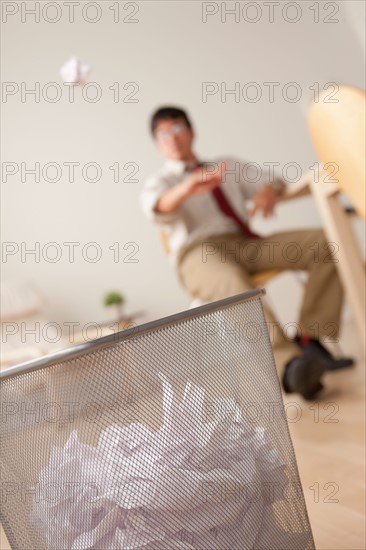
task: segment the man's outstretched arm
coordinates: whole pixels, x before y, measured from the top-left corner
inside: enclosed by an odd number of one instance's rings
[[[224,171],[225,169],[223,165],[221,170],[214,174],[210,174],[205,171],[204,167],[200,167],[196,169],[184,179],[181,183],[177,184],[163,193],[156,203],[154,210],[158,213],[167,213],[174,212],[185,200],[191,196],[212,190],[213,189],[222,183],[225,175]]]

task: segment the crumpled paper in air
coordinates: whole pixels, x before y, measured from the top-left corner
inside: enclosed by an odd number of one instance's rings
[[[75,84],[85,84],[86,80],[91,68],[88,64],[82,62],[75,56],[73,56],[64,63],[60,70],[60,74],[64,82]]]
[[[306,548],[307,534],[286,533],[277,525],[272,505],[274,501],[263,489],[267,483],[274,480],[281,490],[275,492],[275,499],[281,499],[288,482],[285,463],[277,450],[270,445],[263,428],[254,428],[243,423],[240,409],[231,398],[215,401],[216,410],[213,422],[205,420],[204,401],[204,390],[190,383],[186,386],[183,400],[178,402],[167,379],[160,374],[163,386],[164,423],[158,432],[153,432],[145,424],[133,423],[126,427],[113,424],[101,433],[97,448],[79,442],[76,431],[72,432],[64,448],[54,447],[47,467],[41,471],[32,513],[32,520],[38,527],[45,538],[50,549],[69,548],[73,550],[92,549],[117,550],[225,550],[239,546],[241,550],[260,548]],[[73,491],[54,498],[41,498],[48,487],[63,486],[67,483]]]

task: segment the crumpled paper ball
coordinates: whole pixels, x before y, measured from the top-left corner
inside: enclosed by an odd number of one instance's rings
[[[75,56],[70,57],[60,69],[60,74],[64,82],[75,84],[84,84],[89,73],[91,69],[89,65],[82,62]]]
[[[74,550],[90,549],[117,550],[225,550],[238,547],[242,550],[265,547],[268,540],[272,548],[305,548],[305,543],[299,535],[288,533],[279,528],[272,508],[273,500],[262,490],[266,483],[275,480],[282,490],[276,492],[276,499],[283,499],[283,491],[288,484],[285,464],[278,451],[270,445],[264,429],[245,425],[239,408],[232,399],[222,399],[215,402],[213,420],[209,422],[205,415],[205,393],[203,389],[190,383],[186,386],[183,400],[178,403],[168,380],[160,374],[163,386],[163,426],[155,433],[142,423],[133,423],[126,427],[114,424],[101,432],[97,448],[79,442],[75,430],[70,436],[64,448],[53,448],[48,466],[41,471],[35,494],[32,520],[46,539],[50,549],[67,548]],[[72,495],[59,494],[54,500],[41,498],[47,487],[60,485],[64,487],[68,483],[73,485]],[[249,490],[256,487],[255,496]]]

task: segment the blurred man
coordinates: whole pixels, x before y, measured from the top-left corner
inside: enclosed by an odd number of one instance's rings
[[[284,390],[289,393],[296,392],[311,400],[323,387],[321,381],[324,372],[352,365],[352,359],[335,359],[319,340],[322,336],[338,337],[343,295],[343,291],[331,251],[322,229],[279,232],[263,237],[252,231],[249,226],[249,218],[261,210],[265,218],[271,216],[278,200],[286,190],[286,182],[267,171],[263,171],[254,163],[246,163],[237,159],[218,159],[204,164],[193,151],[194,131],[187,113],[175,107],[164,107],[155,112],[151,120],[151,131],[158,149],[166,160],[160,171],[147,180],[140,196],[142,209],[149,219],[163,226],[167,237],[171,261],[175,265],[180,282],[192,297],[211,302],[252,289],[250,275],[268,270],[307,270],[308,278],[298,322],[298,334],[292,341],[286,337],[268,307],[264,304],[265,313],[272,340],[277,366],[281,374]],[[246,200],[253,200],[252,207],[248,212]],[[279,365],[280,357],[285,364]]]

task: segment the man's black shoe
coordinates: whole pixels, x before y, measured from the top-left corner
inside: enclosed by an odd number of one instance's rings
[[[285,366],[282,378],[282,382],[283,388],[286,393],[299,393],[307,400],[311,400],[315,398],[319,391],[323,389],[321,378],[326,369],[321,363],[316,360],[312,360],[304,355],[290,359]]]
[[[331,371],[337,370],[349,367],[354,365],[354,360],[351,358],[343,358],[337,359],[323,346],[319,340],[312,338],[303,338],[299,336],[295,336],[294,341],[303,352],[305,357],[319,361],[324,366],[326,370]]]

